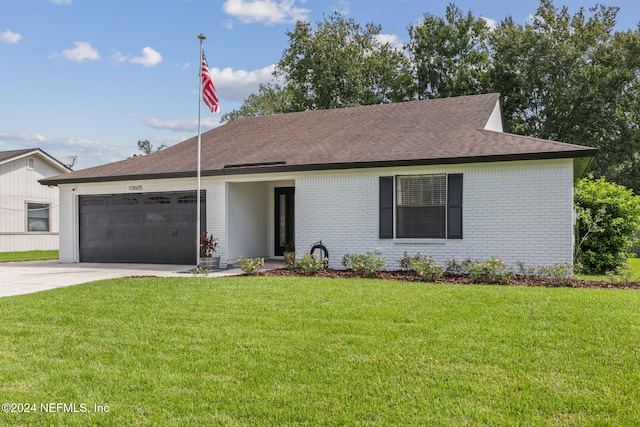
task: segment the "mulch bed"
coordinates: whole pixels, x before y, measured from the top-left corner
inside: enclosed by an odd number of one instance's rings
[[[634,283],[626,284],[602,281],[589,281],[576,279],[572,279],[570,284],[561,284],[551,279],[525,277],[521,276],[516,277],[499,284],[504,285],[538,287],[560,287],[583,288],[620,289],[640,289],[640,283]],[[383,271],[372,279],[392,280],[416,282],[422,281],[419,277],[410,272],[400,271]],[[350,270],[340,270],[328,269],[326,271],[314,274],[312,277],[341,278],[362,278]],[[260,275],[265,276],[282,276],[305,277],[304,273],[298,269],[284,269],[284,268],[261,272]],[[475,284],[468,276],[459,276],[445,275],[443,278],[432,281],[436,283],[447,283],[463,285]]]

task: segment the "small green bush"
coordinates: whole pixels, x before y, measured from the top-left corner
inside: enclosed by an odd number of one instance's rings
[[[614,284],[619,285],[629,285],[637,283],[640,283],[640,274],[633,269],[626,261],[625,263],[614,272],[608,272],[607,275],[608,280]]]
[[[608,182],[603,178],[596,179],[589,177],[577,182],[574,192],[574,201],[577,214],[575,262],[581,265],[586,273],[601,274],[621,268],[629,256],[628,250],[634,243],[640,217],[640,198],[634,195],[632,191],[620,185]]]
[[[239,257],[236,261],[239,265],[243,272],[248,275],[257,275],[259,271],[264,265],[265,261],[264,258],[251,258]]]
[[[549,266],[535,266],[525,267],[524,263],[519,262],[517,263],[518,269],[518,274],[522,276],[533,278],[550,279],[560,286],[568,286],[572,283],[574,267],[571,263],[560,263]]]
[[[486,260],[481,260],[473,262],[468,265],[468,273],[473,282],[478,283],[497,284],[501,284],[505,283],[515,275],[506,262],[496,257],[492,257]]]
[[[452,258],[447,261],[445,269],[445,273],[452,275],[457,276],[465,275],[469,273],[468,266],[475,262],[468,258],[464,262],[459,262]]]
[[[297,267],[303,271],[305,275],[312,275],[319,272],[325,271],[328,267],[328,258],[321,259],[310,254],[306,254],[301,258],[296,259]]]
[[[375,256],[372,251],[368,251],[366,255],[352,254],[344,254],[342,262],[343,266],[347,267],[360,276],[365,277],[373,277],[380,273],[380,272],[384,267],[385,263],[384,259]]]
[[[403,258],[399,262],[400,265],[403,271],[412,271],[424,281],[432,281],[443,276],[444,270],[442,267],[434,262],[433,258],[422,255],[420,252],[411,258],[405,250]]]

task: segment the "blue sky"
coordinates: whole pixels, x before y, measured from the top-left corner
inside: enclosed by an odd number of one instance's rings
[[[407,27],[418,22],[425,13],[443,17],[448,0],[0,0],[0,151],[38,147],[58,158],[77,154],[79,169],[124,159],[137,151],[137,140],[149,139],[156,147],[161,144],[173,145],[197,134],[199,33],[206,35],[204,48],[224,113],[239,107],[246,96],[255,91],[259,83],[271,81],[273,67],[288,44],[286,31],[294,28],[296,20],[316,22],[337,9],[362,24],[369,22],[381,25],[383,35],[395,43],[408,43]],[[498,22],[510,14],[517,23],[524,23],[538,9],[538,0],[514,0],[472,1],[453,2],[461,9]],[[636,0],[599,0],[601,4],[619,7],[618,30],[635,29],[640,21],[640,2]],[[582,6],[587,10],[598,2],[566,0],[553,2],[558,7],[566,5],[572,15]],[[202,114],[203,131],[218,126],[220,115],[213,115],[204,108]]]

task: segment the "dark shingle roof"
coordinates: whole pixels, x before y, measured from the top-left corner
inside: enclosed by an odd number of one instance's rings
[[[29,153],[37,151],[38,150],[32,149],[20,149],[22,150],[18,150],[4,151],[0,152],[0,162],[11,159],[12,158],[21,156],[26,154]]]
[[[499,93],[442,99],[397,103],[328,110],[321,110],[238,119],[227,124],[202,134],[201,168],[203,176],[246,173],[301,170],[317,170],[392,165],[426,164],[546,158],[591,158],[597,149],[499,132],[484,129],[499,100]],[[86,182],[186,176],[195,176],[197,165],[197,136],[181,143],[154,154],[82,170],[42,181],[47,183]]]
[[[0,163],[9,162],[19,158],[33,155],[37,155],[44,159],[57,168],[62,172],[63,170],[65,174],[71,171],[70,167],[67,166],[41,149],[39,148],[33,148],[29,149],[12,150],[0,152]],[[59,178],[59,176],[55,178]]]

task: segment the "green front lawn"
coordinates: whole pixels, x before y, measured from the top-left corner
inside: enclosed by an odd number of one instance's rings
[[[444,426],[525,425],[640,425],[640,291],[590,289],[441,285],[370,280],[264,277],[235,277],[231,278],[133,278],[98,282],[29,295],[0,299],[0,394],[2,403],[35,404],[36,413],[0,413],[1,425],[176,425],[440,425]]]
[[[628,258],[627,262],[629,269],[629,278],[636,282],[640,281],[640,258],[635,257],[633,258]],[[596,281],[611,281],[611,277],[604,275],[577,275],[577,278],[585,280]]]
[[[0,252],[0,262],[18,262],[27,261],[50,260],[57,260],[59,256],[59,250],[37,250],[39,251],[15,252]]]

